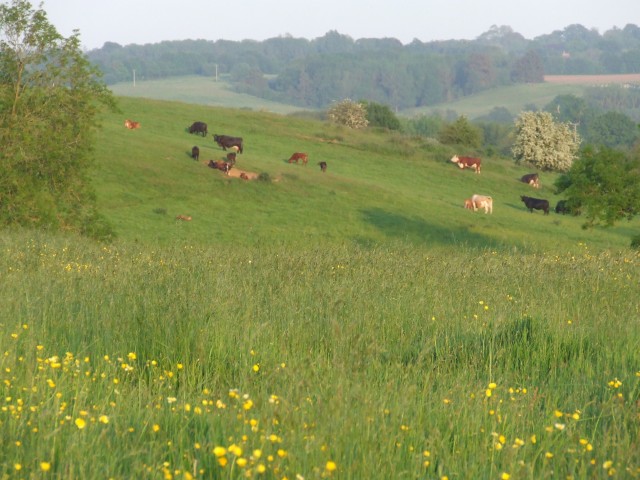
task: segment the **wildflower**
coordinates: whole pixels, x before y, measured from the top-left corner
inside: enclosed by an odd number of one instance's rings
[[[556,429],[561,431],[565,429],[565,424],[559,423],[555,423],[554,426]]]
[[[330,460],[326,462],[325,468],[328,472],[332,472],[336,470],[337,468],[337,466],[335,462]]]
[[[132,352],[129,352],[127,356],[130,361],[133,361],[137,359],[137,357],[136,353]]]
[[[560,410],[555,410],[554,413],[555,417],[559,418],[563,416],[563,412],[559,411]]]
[[[258,464],[256,468],[256,471],[261,474],[265,472],[266,470],[266,468],[264,464]]]
[[[213,450],[213,454],[217,457],[221,457],[225,455],[226,455],[227,451],[226,448],[220,446],[216,446]]]
[[[109,423],[109,419],[107,415],[100,415],[98,419],[99,422],[104,424],[108,424]]]
[[[252,370],[257,373],[257,371],[258,373],[260,369],[260,365],[261,364],[257,363],[253,365]]]
[[[40,462],[40,469],[44,472],[48,472],[51,468],[51,463],[49,462]]]
[[[246,466],[247,462],[247,459],[242,457],[236,460],[236,464],[240,467],[242,468]]]
[[[86,421],[82,418],[77,418],[74,422],[78,429],[84,429],[86,425]]]
[[[153,432],[158,432],[160,430],[160,426],[158,424],[154,424],[152,428],[153,430]]]
[[[554,454],[550,452],[546,452],[545,454],[545,458],[549,459],[553,458]]]
[[[287,452],[286,451],[282,449],[278,449],[277,454],[280,458],[285,458],[287,456]]]
[[[22,469],[22,465],[18,463],[16,463],[14,464],[14,468],[16,471],[20,471]]]
[[[602,467],[604,468],[602,469],[608,470],[613,466],[613,462],[610,460],[608,460],[604,462]]]
[[[509,480],[510,478],[510,474],[505,472],[504,471],[501,475],[501,480]]]

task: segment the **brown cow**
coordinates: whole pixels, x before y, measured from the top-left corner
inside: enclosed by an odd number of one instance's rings
[[[232,166],[229,162],[227,162],[219,160],[218,161],[210,160],[207,165],[212,168],[217,169],[222,171],[229,176],[229,172]]]
[[[248,175],[244,172],[241,172],[240,174],[240,178],[245,180],[249,180],[249,179]]]
[[[127,119],[124,123],[125,127],[129,129],[135,129],[140,128],[140,123]]]
[[[322,172],[326,172],[327,167],[327,163],[324,161],[322,161],[317,164],[320,166]]]
[[[465,199],[464,204],[464,208],[467,209],[473,210],[474,208],[474,207],[473,203],[471,199]]]
[[[295,163],[297,164],[299,160],[302,160],[303,165],[307,166],[308,158],[308,154],[299,152],[297,152],[292,155],[288,161],[290,163]]]
[[[229,152],[226,157],[228,162],[232,164],[233,166],[234,164],[235,166],[237,153],[235,152]]]
[[[451,162],[457,163],[460,169],[469,168],[473,168],[478,175],[481,169],[481,159],[472,157],[459,157],[455,155],[451,158]]]
[[[189,221],[193,220],[192,219],[192,217],[187,215],[183,215],[181,214],[177,216],[176,215],[176,220]]]

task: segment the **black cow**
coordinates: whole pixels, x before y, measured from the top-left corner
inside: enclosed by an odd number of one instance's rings
[[[198,121],[195,121],[189,128],[189,133],[191,134],[196,133],[200,133],[204,137],[206,136],[208,131],[206,123]]]
[[[535,188],[539,188],[540,184],[539,181],[539,177],[538,173],[530,173],[532,174],[527,174],[521,177],[521,181],[524,183],[528,184]]]
[[[555,208],[555,212],[558,214],[564,214],[569,213],[569,210],[567,206],[567,201],[565,200],[559,200]]]
[[[198,160],[199,158],[199,152],[200,154],[199,147],[197,146],[193,146],[191,155],[194,160]]]
[[[317,164],[320,166],[322,172],[326,172],[327,167],[327,163],[324,161],[322,161]]]
[[[532,209],[543,210],[546,216],[549,212],[549,204],[548,200],[543,199],[539,199],[526,196],[520,196],[521,199],[529,210],[531,213],[534,210]]]
[[[220,135],[214,134],[213,136],[216,143],[225,150],[228,148],[237,150],[239,153],[243,153],[243,139],[240,137],[235,137],[224,135]]]

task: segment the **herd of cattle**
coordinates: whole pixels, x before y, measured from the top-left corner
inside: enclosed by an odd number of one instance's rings
[[[231,152],[227,153],[226,160],[210,160],[207,164],[209,167],[223,171],[227,176],[236,162],[236,153],[243,154],[243,138],[234,136],[213,134],[213,138],[217,145],[224,150],[231,150]],[[188,129],[189,134],[199,134],[206,138],[208,131],[208,127],[205,122],[197,121],[192,124]],[[308,160],[308,153],[296,152],[289,158],[288,163],[298,163],[300,160],[306,167]],[[193,159],[199,160],[200,154],[200,150],[198,146],[193,146],[191,155]],[[322,172],[326,172],[327,168],[327,164],[324,160],[318,163]],[[241,173],[240,178],[246,179],[250,178],[245,173]]]
[[[493,212],[493,200],[491,196],[474,194],[472,197],[464,200],[464,208],[476,211],[480,209],[484,209],[485,214]],[[549,214],[549,201],[545,199],[541,199],[522,195],[519,197],[527,209],[531,212],[534,210],[542,210],[545,214]],[[454,155],[450,161],[457,164],[460,169],[470,168],[474,170],[476,174],[480,174],[481,168],[481,159],[473,157],[461,157]],[[527,184],[536,189],[540,189],[540,181],[538,173],[530,173],[521,177],[520,181]],[[565,200],[560,200],[556,206],[555,211],[562,214],[569,213],[569,209]]]
[[[237,153],[243,154],[243,139],[239,137],[214,134],[212,139],[224,150],[231,150],[227,155],[225,160],[209,160],[207,166],[221,171],[228,175],[230,170],[235,166]],[[483,209],[486,214],[491,214],[493,210],[493,197],[486,195],[474,194],[472,197],[464,200],[464,208],[476,211]],[[481,158],[454,155],[450,161],[457,164],[460,169],[471,168],[478,175],[481,171]],[[529,211],[542,210],[546,216],[549,212],[549,200],[520,195],[520,199]],[[188,129],[189,134],[199,134],[206,138],[208,132],[208,125],[204,122],[196,121]],[[540,181],[538,173],[530,173],[521,177],[521,182],[525,183],[536,189],[540,189]],[[289,158],[288,163],[296,163],[301,162],[305,167],[308,162],[308,153],[296,152]],[[570,212],[565,200],[560,200],[556,206],[555,211],[563,214]],[[128,119],[124,123],[127,129],[139,129],[141,123]],[[198,146],[192,146],[191,156],[195,160],[199,160],[200,150]],[[322,172],[326,172],[327,164],[324,160],[318,163]],[[249,179],[244,171],[239,177],[243,179]],[[191,217],[179,216],[181,220],[191,220]]]

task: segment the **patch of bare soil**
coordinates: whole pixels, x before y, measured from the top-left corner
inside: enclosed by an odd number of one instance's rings
[[[549,83],[562,84],[587,85],[599,85],[622,84],[640,84],[640,74],[613,74],[609,75],[544,75],[544,81]]]

